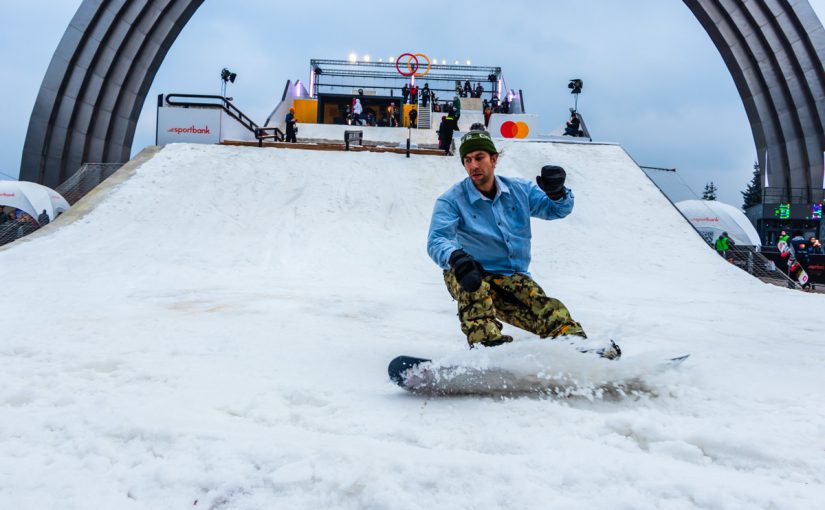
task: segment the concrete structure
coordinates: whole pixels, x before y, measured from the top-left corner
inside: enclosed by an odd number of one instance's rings
[[[204,0],[84,0],[66,31],[50,64],[34,107],[24,147],[20,178],[55,187],[73,173],[85,162],[116,162],[128,160],[140,110],[156,73],[170,46]],[[768,195],[777,194],[777,201],[813,202],[822,200],[825,104],[825,31],[807,0],[684,0],[716,45],[733,76],[749,118],[761,167],[766,173]]]

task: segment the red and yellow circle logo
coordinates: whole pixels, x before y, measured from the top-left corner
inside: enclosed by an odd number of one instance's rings
[[[500,134],[505,138],[517,138],[522,139],[527,137],[529,133],[529,128],[527,124],[521,121],[517,122],[507,121],[500,126]]]

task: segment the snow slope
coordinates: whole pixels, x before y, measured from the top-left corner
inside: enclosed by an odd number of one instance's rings
[[[387,380],[386,365],[395,354],[516,358],[547,345],[509,326],[515,344],[466,354],[452,302],[424,246],[434,198],[465,175],[457,158],[179,145],[166,147],[85,216],[0,252],[5,298],[0,352],[0,508],[416,509],[420,508],[621,509],[810,509],[819,507],[825,490],[825,329],[820,322],[803,322],[799,317],[821,316],[825,298],[762,284],[714,255],[618,145],[506,142],[497,173],[532,178],[546,162],[564,165],[577,198],[574,214],[558,222],[534,221],[533,274],[549,294],[562,299],[591,335],[617,338],[629,361],[635,356],[693,353],[680,371],[657,378],[654,393],[622,398],[424,398],[406,394]]]

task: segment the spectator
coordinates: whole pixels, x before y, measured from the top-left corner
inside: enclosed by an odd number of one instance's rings
[[[452,114],[443,117],[438,130],[439,138],[439,148],[445,151],[445,155],[449,155],[454,131],[458,131],[457,120]]]
[[[295,114],[295,108],[290,108],[289,112],[286,116],[285,120],[286,124],[286,142],[297,143],[297,138],[296,134],[297,132],[297,122]]]
[[[825,253],[819,240],[812,235],[809,240],[809,244],[808,251],[809,254],[825,254]]]
[[[491,100],[491,104],[493,112],[494,113],[500,113],[499,106],[500,105],[499,100],[497,93],[494,92]]]
[[[363,107],[359,99],[355,98],[355,104],[353,108],[353,122],[360,126],[363,125],[362,119]]]
[[[49,216],[47,213],[45,209],[44,209],[38,217],[37,219],[37,223],[42,227],[49,224],[50,220]]]
[[[8,221],[0,225],[0,246],[4,245],[15,240],[17,231],[17,221]]]
[[[33,219],[29,214],[23,213],[18,221],[13,224],[17,227],[16,235],[16,239],[18,239],[26,236],[37,230],[37,226],[35,224]]]
[[[456,80],[455,83],[455,89],[457,98],[459,96],[463,97],[463,88],[462,88],[460,80]]]
[[[480,82],[477,82],[477,84],[475,88],[475,96],[473,97],[480,98],[481,98],[484,91],[484,89]]]
[[[412,128],[417,128],[417,117],[418,115],[417,108],[413,107],[410,111],[408,115],[409,115],[409,126]]]
[[[489,126],[489,121],[492,114],[492,110],[489,106],[485,108],[483,112],[485,128]]]
[[[571,111],[571,118],[567,121],[564,133],[565,136],[571,136],[576,137],[580,136],[580,121],[576,112],[577,111]]]
[[[715,248],[718,254],[727,260],[728,258],[728,252],[733,245],[733,241],[729,238],[727,232],[722,232],[722,234],[716,239],[715,244]]]
[[[415,84],[413,84],[410,89],[410,103],[413,104],[417,104],[418,98],[419,89],[418,88]]]
[[[453,101],[452,108],[452,112],[456,121],[457,122],[460,117],[461,113],[461,103],[459,98],[455,97]]]
[[[466,80],[464,84],[463,91],[464,93],[462,97],[472,97],[472,88],[471,84],[469,80]]]
[[[397,121],[395,113],[396,110],[394,102],[391,102],[387,109],[387,125],[390,127],[397,127]]]
[[[429,103],[429,102],[432,98],[431,93],[432,95],[432,92],[429,88],[428,83],[425,83],[423,88],[421,89],[422,99],[422,103],[423,107],[427,107]]]
[[[401,90],[402,96],[402,104],[407,104],[409,95],[410,95],[410,90],[407,83],[405,83]]]

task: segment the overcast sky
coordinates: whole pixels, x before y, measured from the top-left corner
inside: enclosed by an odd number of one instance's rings
[[[310,58],[346,59],[350,53],[385,58],[409,51],[449,60],[471,60],[473,65],[501,66],[509,87],[524,90],[527,112],[540,114],[542,132],[549,132],[564,122],[573,99],[566,86],[570,77],[585,80],[578,106],[594,139],[621,143],[638,164],[674,168],[698,195],[710,180],[719,187],[719,199],[740,207],[740,194],[751,178],[756,153],[747,118],[731,77],[713,43],[681,0],[614,0],[473,2],[420,0],[411,2],[317,0],[313,2],[278,2],[271,0],[207,0],[179,36],[159,71],[139,121],[133,153],[154,142],[155,96],[170,92],[219,94],[221,69],[226,66],[239,75],[227,94],[234,97],[236,105],[258,122],[263,122],[277,103],[287,79],[308,79]],[[80,0],[0,0],[4,30],[0,32],[0,46],[7,71],[0,83],[7,122],[0,127],[0,172],[16,179],[26,131],[34,100],[52,55]],[[822,20],[825,0],[810,1]]]

